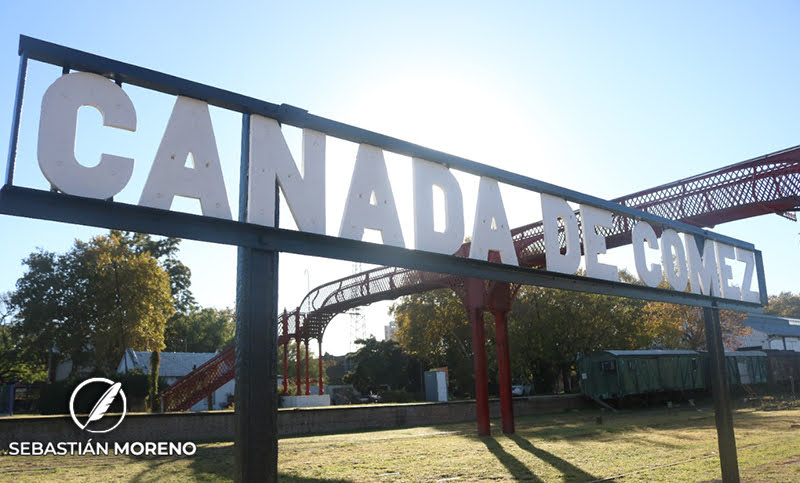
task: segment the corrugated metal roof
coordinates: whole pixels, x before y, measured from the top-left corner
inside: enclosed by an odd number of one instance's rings
[[[726,351],[725,354],[726,356],[745,357],[765,357],[767,356],[766,352],[760,351]]]
[[[200,366],[217,354],[213,353],[164,352],[160,352],[159,376],[164,377],[182,377],[189,373],[195,368]],[[128,359],[128,370],[139,369],[144,373],[149,373],[150,369],[149,365],[151,352],[143,351],[135,351],[128,349],[125,355]],[[120,361],[119,372],[123,371],[125,360]]]
[[[745,325],[751,327],[755,330],[765,333],[769,336],[779,336],[800,337],[800,320],[796,319],[759,314],[750,314],[744,321]]]
[[[637,356],[660,355],[698,355],[698,352],[689,350],[607,350],[609,351],[603,351],[616,356]]]

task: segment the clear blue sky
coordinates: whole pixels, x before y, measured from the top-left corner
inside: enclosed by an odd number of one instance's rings
[[[274,102],[292,104],[318,114],[605,198],[611,198],[799,144],[800,8],[796,2],[494,2],[377,2],[27,2],[0,2],[0,135],[5,142],[10,131],[18,59],[18,35],[24,34]],[[120,198],[135,203],[160,139],[174,99],[129,88],[140,120],[136,134],[114,133],[93,126],[97,114],[81,111],[77,151],[82,160],[91,160],[104,151],[136,158],[134,179]],[[798,291],[799,226],[773,215],[717,226],[715,231],[753,242],[764,254],[769,292]],[[84,239],[104,231],[33,220],[0,217],[0,291],[12,290],[23,269],[19,261],[36,248],[64,252],[77,236]],[[193,271],[193,290],[201,305],[221,307],[234,306],[235,254],[234,249],[185,241],[181,257]],[[44,65],[31,66],[20,143],[19,184],[46,188],[36,163],[36,135],[41,94],[60,72]],[[280,305],[296,307],[307,288],[352,272],[352,265],[283,255],[281,265]],[[239,117],[214,110],[213,119],[229,190],[235,188],[239,148]],[[329,227],[337,228],[354,151],[348,146],[336,148],[342,160],[329,161]],[[534,221],[528,205],[511,192],[504,192],[512,226]],[[347,351],[347,316],[340,316],[331,327],[327,349],[337,354]],[[399,206],[408,192],[406,161],[390,161]],[[388,319],[385,303],[367,308],[368,331],[380,336]],[[466,179],[465,197],[474,196],[474,183]],[[466,201],[469,232],[472,205]],[[405,229],[409,214],[400,208]],[[190,202],[176,208],[196,210]]]

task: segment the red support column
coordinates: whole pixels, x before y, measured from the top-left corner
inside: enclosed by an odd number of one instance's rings
[[[508,336],[508,327],[507,320],[511,305],[511,291],[508,283],[495,283],[489,295],[489,307],[494,317],[495,323],[499,380],[499,390],[502,422],[503,434],[513,434],[515,430],[511,381],[511,369]]]
[[[491,435],[488,395],[488,383],[483,316],[484,288],[483,281],[475,279],[465,279],[466,297],[465,303],[472,327],[472,342],[475,378],[476,415],[479,436],[487,436]]]
[[[495,321],[498,358],[499,387],[503,434],[513,434],[515,430],[511,381],[511,373],[508,337],[507,319],[508,313],[496,311],[492,313]]]
[[[319,395],[324,395],[323,384],[323,366],[322,353],[323,355],[322,348],[322,341],[321,336],[318,340],[319,345],[318,366],[318,373],[319,391]]]
[[[305,395],[310,395],[310,390],[309,367],[309,340],[307,337],[305,340],[306,351],[305,352],[305,382],[306,384]]]
[[[296,390],[295,394],[299,396],[302,394],[301,389],[302,385],[301,378],[301,352],[302,346],[300,337],[298,336],[296,339],[296,382]]]
[[[288,328],[288,315],[285,310],[282,319],[282,326],[284,339],[283,350],[283,378],[282,382],[283,390],[283,394],[286,395],[288,394]]]

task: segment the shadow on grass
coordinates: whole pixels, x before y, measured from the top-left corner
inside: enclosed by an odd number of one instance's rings
[[[545,481],[535,475],[527,468],[523,462],[504,450],[500,444],[492,437],[486,437],[481,439],[488,449],[498,460],[502,464],[503,464],[516,481],[527,481],[542,482]]]
[[[156,479],[169,480],[177,476],[186,481],[204,481],[208,482],[225,481],[233,481],[234,473],[234,459],[233,444],[198,446],[195,455],[189,456],[150,458],[144,457],[136,459],[141,463],[145,463],[148,467],[129,481],[135,482],[153,481]],[[350,480],[338,479],[314,478],[301,477],[283,473],[278,473],[279,481],[287,483],[348,483]],[[184,459],[191,459],[187,470],[180,475],[176,475],[170,467],[177,461]]]
[[[574,480],[585,481],[597,480],[597,478],[591,474],[551,453],[536,447],[528,440],[516,434],[507,435],[507,437],[516,443],[521,449],[530,453],[534,456],[547,463],[562,473],[566,481]]]

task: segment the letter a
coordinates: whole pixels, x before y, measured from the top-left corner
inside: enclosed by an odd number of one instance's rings
[[[175,195],[199,199],[203,215],[227,219],[231,219],[231,212],[228,200],[208,105],[204,102],[185,97],[178,97],[170,117],[139,202],[140,205],[169,210]],[[194,161],[192,168],[185,166],[190,153]]]
[[[490,178],[481,177],[479,187],[469,257],[474,259],[487,260],[489,251],[499,251],[502,264],[519,265],[501,195],[497,181]]]

